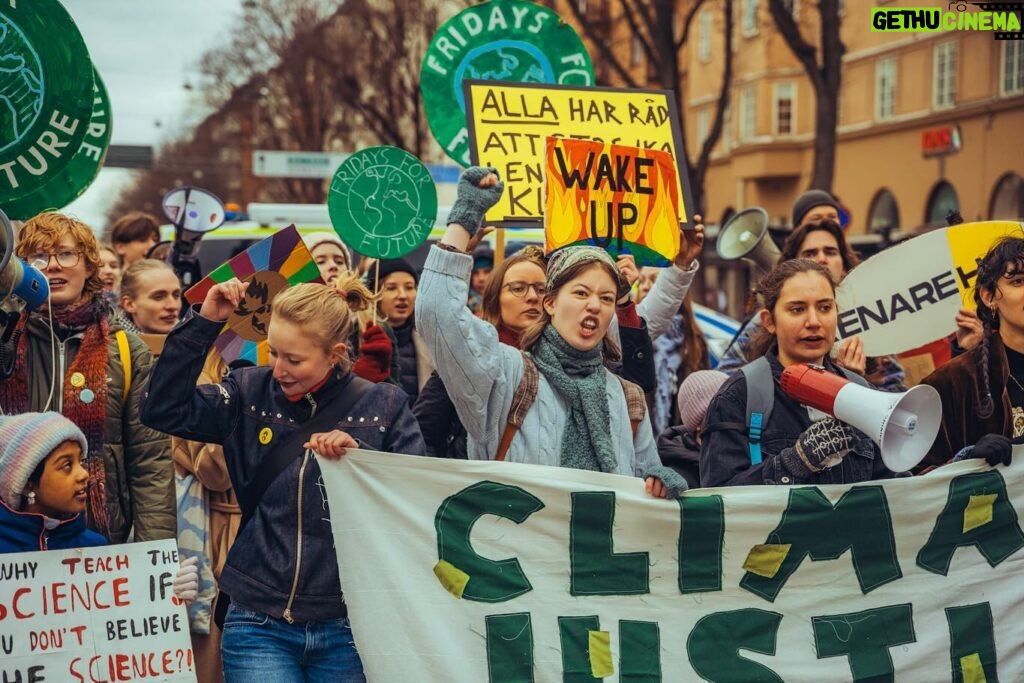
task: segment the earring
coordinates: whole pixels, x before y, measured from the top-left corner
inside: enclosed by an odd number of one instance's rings
[[[26,498],[29,505],[33,505],[36,501],[36,491],[28,491],[26,494]]]

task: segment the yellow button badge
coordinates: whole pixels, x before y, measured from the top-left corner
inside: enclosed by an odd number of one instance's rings
[[[259,441],[262,445],[266,445],[270,443],[273,437],[273,433],[270,428],[264,427],[259,433],[258,437]]]

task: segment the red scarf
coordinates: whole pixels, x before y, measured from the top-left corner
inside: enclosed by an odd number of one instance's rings
[[[76,424],[86,436],[89,452],[84,464],[89,472],[87,518],[90,526],[109,538],[111,533],[106,505],[105,468],[103,449],[106,414],[109,326],[107,320],[107,308],[98,297],[90,302],[69,311],[54,311],[53,318],[56,344],[78,332],[82,333],[81,343],[63,378],[63,415]],[[9,415],[30,411],[29,399],[28,336],[25,332],[27,317],[22,317],[16,328],[17,354],[12,376],[0,384],[0,403]],[[92,399],[89,403],[82,400],[82,393],[87,389],[92,392]],[[32,358],[32,363],[50,363],[49,355],[44,358]],[[41,409],[43,397],[37,397],[37,402]]]
[[[500,322],[497,328],[500,342],[515,348],[519,348],[521,334],[502,324]]]

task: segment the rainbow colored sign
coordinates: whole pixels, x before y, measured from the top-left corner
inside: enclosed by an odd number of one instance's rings
[[[226,363],[238,360],[245,360],[257,365],[267,364],[266,334],[270,318],[271,303],[278,293],[289,286],[307,282],[322,282],[319,271],[295,226],[292,225],[255,244],[212,271],[202,280],[186,292],[185,297],[190,304],[201,303],[214,285],[236,277],[249,285],[243,300],[228,320],[214,345]]]
[[[602,247],[613,255],[632,254],[638,266],[667,266],[678,252],[680,243],[679,204],[676,165],[672,155],[663,151],[593,141],[548,137],[546,144],[546,174],[545,247],[548,253],[562,247],[583,244]]]

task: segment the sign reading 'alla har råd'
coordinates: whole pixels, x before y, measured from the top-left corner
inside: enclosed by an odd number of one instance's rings
[[[692,227],[692,205],[674,95],[671,91],[607,88],[582,88],[528,85],[467,81],[465,85],[473,164],[496,167],[505,183],[505,191],[501,199],[486,216],[486,224],[533,227],[540,221],[546,208],[544,197],[546,140],[550,135],[661,151],[672,155],[677,169],[678,216],[682,227]]]
[[[196,681],[186,609],[173,594],[172,584],[179,562],[175,540],[171,540],[77,549],[0,555],[0,676],[1,681],[31,683],[63,681],[85,683],[148,680],[171,681]]]
[[[35,191],[58,175],[71,161],[86,134],[93,103],[93,70],[84,41],[69,14],[57,0],[34,0],[30,2],[0,2],[0,205]]]
[[[432,133],[448,156],[464,167],[470,163],[466,117],[467,110],[462,85],[464,79],[588,86],[595,83],[591,60],[578,34],[551,9],[540,4],[523,0],[494,0],[466,8],[441,26],[432,39],[421,66],[420,80],[425,112]]]
[[[602,247],[612,254],[633,254],[638,266],[667,266],[679,249],[677,174],[672,156],[666,152],[599,142],[551,137],[547,139],[546,168],[545,252],[549,253],[564,246],[585,244]]]
[[[342,582],[354,634],[369,681],[413,681],[686,681],[819,683],[823,681],[1024,681],[1024,622],[1021,618],[1024,539],[1024,450],[1018,447],[1013,466],[992,468],[977,460],[945,466],[925,476],[829,486],[749,486],[689,491],[679,501],[650,498],[641,479],[518,463],[436,460],[352,450],[339,461],[320,461],[331,513]]]

